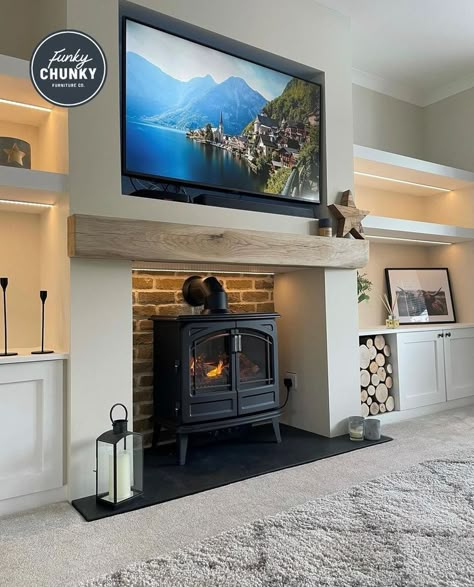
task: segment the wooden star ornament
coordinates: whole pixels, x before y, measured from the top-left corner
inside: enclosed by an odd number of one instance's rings
[[[10,149],[3,149],[3,150],[7,156],[8,163],[15,163],[22,167],[23,167],[23,159],[26,155],[26,153],[20,150],[16,142]]]
[[[364,239],[362,220],[371,212],[363,210],[360,210],[356,207],[353,196],[350,190],[346,190],[342,195],[340,204],[332,204],[327,207],[338,221],[337,232],[337,237],[344,237],[348,234],[350,234],[357,239]]]

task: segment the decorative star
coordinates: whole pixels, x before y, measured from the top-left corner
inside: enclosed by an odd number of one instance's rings
[[[342,195],[340,204],[331,204],[328,208],[338,221],[337,233],[337,237],[344,237],[348,234],[350,234],[357,239],[364,239],[362,223],[362,220],[371,212],[357,209],[351,191],[347,189]]]
[[[18,143],[14,143],[11,149],[3,149],[7,156],[8,163],[15,163],[23,167],[23,159],[26,155],[26,153],[20,150],[17,144]]]

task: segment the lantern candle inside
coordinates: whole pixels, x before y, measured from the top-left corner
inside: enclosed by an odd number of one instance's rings
[[[109,499],[112,501],[121,501],[132,496],[131,485],[131,460],[130,455],[127,450],[117,451],[116,467],[117,467],[116,481],[117,485],[117,496],[115,499],[114,482],[114,461],[113,454],[109,455]]]

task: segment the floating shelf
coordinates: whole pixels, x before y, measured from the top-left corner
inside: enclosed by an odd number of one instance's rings
[[[16,200],[28,202],[33,202],[49,204],[55,204],[60,194],[67,192],[68,176],[63,174],[53,173],[49,172],[0,166],[0,199],[5,200]]]
[[[373,242],[381,242],[385,241],[391,244],[416,244],[428,246],[438,244],[451,244],[472,241],[474,240],[474,229],[459,227],[455,226],[377,216],[370,215],[363,220],[363,224],[365,235],[370,239],[374,237]]]
[[[356,187],[370,187],[392,192],[409,194],[419,196],[431,196],[438,195],[446,191],[450,191],[474,186],[474,173],[442,165],[354,144],[354,182]]]

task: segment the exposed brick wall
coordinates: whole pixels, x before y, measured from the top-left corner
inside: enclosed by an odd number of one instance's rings
[[[134,415],[134,430],[145,434],[145,446],[151,443],[152,427],[153,399],[152,334],[152,322],[147,318],[154,315],[174,315],[191,313],[190,307],[185,303],[181,292],[182,284],[189,275],[181,273],[176,274],[139,271],[132,271],[133,303],[133,381]],[[233,312],[274,312],[273,293],[273,277],[253,275],[226,275],[212,274],[220,280],[228,293],[229,307]],[[206,276],[211,274],[200,274]]]

